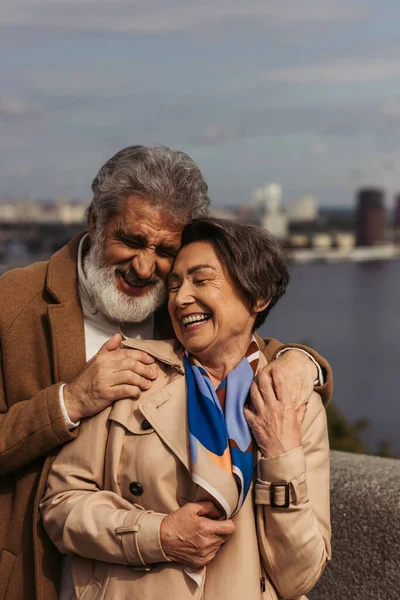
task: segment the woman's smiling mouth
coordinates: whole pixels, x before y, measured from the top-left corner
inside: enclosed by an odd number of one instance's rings
[[[196,328],[204,323],[211,318],[211,314],[205,313],[196,313],[198,314],[194,314],[186,316],[182,318],[182,323],[185,329],[191,329]]]

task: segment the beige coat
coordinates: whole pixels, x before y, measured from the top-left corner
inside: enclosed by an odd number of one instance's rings
[[[198,489],[191,479],[189,465],[185,376],[177,342],[150,342],[131,340],[129,346],[144,349],[155,357],[162,373],[154,387],[137,401],[123,400],[83,423],[78,438],[61,450],[50,471],[45,496],[41,504],[42,517],[48,534],[61,552],[74,554],[72,564],[76,598],[83,600],[187,600],[191,599],[222,600],[297,598],[306,593],[318,580],[330,555],[329,482],[329,452],[325,410],[319,395],[314,392],[309,400],[302,428],[303,445],[278,458],[268,459],[258,458],[258,474],[243,506],[235,518],[236,530],[208,566],[200,588],[185,574],[182,565],[168,561],[160,545],[159,528],[163,517],[188,502],[199,498]],[[290,481],[291,503],[288,509],[270,508],[269,481]],[[141,485],[143,494],[135,497],[132,483]]]

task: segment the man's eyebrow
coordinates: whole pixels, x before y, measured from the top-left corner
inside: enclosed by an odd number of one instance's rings
[[[120,239],[123,239],[135,242],[140,244],[147,245],[148,242],[147,237],[141,234],[132,234],[123,230],[119,228],[116,231],[114,235]]]
[[[180,249],[180,245],[178,244],[166,244],[162,243],[158,248],[158,249],[163,251],[168,252],[172,255],[176,256]]]
[[[128,232],[123,231],[122,229],[118,229],[115,234],[119,239],[133,242],[143,246],[148,246],[148,239],[145,235],[141,234],[132,234]],[[169,244],[161,243],[157,248],[163,251],[168,252],[172,254],[177,254],[180,249],[180,244]]]

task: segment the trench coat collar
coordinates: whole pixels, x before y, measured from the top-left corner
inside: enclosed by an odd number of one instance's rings
[[[141,350],[148,353],[161,362],[165,364],[173,367],[182,373],[184,372],[183,361],[183,348],[178,340],[174,339],[164,340],[145,340],[130,338],[123,341],[123,346],[128,348]]]
[[[120,400],[113,405],[109,418],[122,424],[132,433],[138,433],[138,424],[134,409],[138,409],[143,416],[150,424],[164,442],[190,472],[189,445],[189,438],[187,422],[186,381],[184,375],[183,348],[177,340],[160,340],[156,341],[132,339],[124,340],[123,346],[144,351],[150,354],[160,362],[175,370],[175,374],[169,377],[169,383],[153,392],[151,389],[143,393],[140,399],[136,402],[126,399]]]

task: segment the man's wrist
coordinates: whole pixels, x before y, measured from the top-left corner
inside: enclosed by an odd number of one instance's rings
[[[59,398],[60,406],[67,428],[71,430],[75,428],[80,425],[80,420],[76,419],[75,422],[72,418],[71,420],[71,416],[68,412],[66,407],[64,395],[64,391],[66,384],[62,384],[59,389]]]

